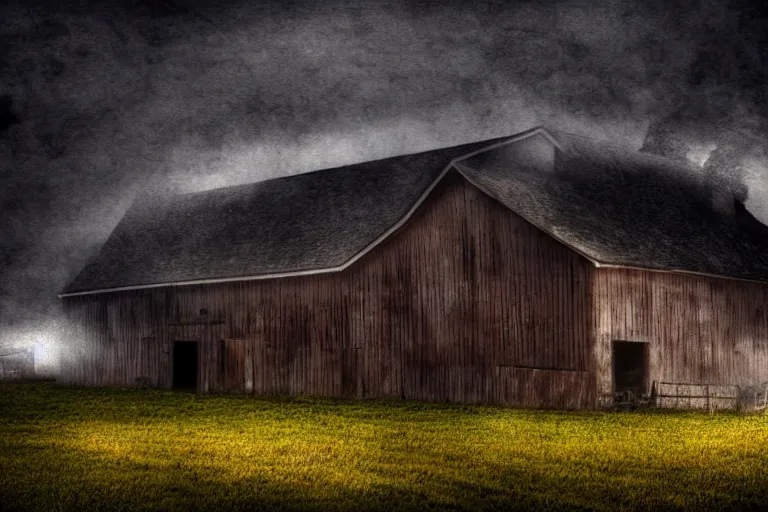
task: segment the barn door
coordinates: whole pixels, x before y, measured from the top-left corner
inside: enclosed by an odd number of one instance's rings
[[[246,368],[246,349],[245,342],[241,340],[226,339],[221,341],[221,365],[222,387],[225,392],[236,393],[244,393],[246,390],[245,366]]]
[[[196,341],[175,341],[173,352],[173,388],[180,390],[196,390],[198,386],[198,345]]]
[[[155,336],[141,338],[139,358],[137,358],[138,366],[136,373],[135,384],[141,387],[149,386],[154,387],[157,385],[157,344]]]
[[[630,392],[636,396],[642,396],[646,391],[649,384],[648,371],[649,367],[648,360],[648,344],[643,342],[613,341],[613,355],[612,353],[614,389],[615,393],[623,393]]]
[[[355,346],[343,349],[343,355],[341,381],[341,391],[343,396],[362,398],[363,396],[362,381],[363,351],[362,347]]]

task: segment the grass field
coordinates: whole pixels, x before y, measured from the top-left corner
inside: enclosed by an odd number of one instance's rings
[[[60,389],[48,384],[0,384],[0,510],[623,510],[763,510],[768,504],[768,416],[679,412],[612,413],[581,412],[553,412],[407,402],[358,402],[298,398],[269,399],[235,396],[209,396],[153,391]]]

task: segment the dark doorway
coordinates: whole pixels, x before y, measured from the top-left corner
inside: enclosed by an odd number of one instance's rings
[[[173,388],[180,390],[188,390],[195,391],[197,387],[197,376],[198,372],[197,363],[198,359],[197,354],[198,349],[196,341],[174,341],[173,369]]]
[[[614,390],[616,393],[630,391],[637,395],[641,395],[646,392],[648,381],[648,344],[640,342],[613,341],[613,368]]]

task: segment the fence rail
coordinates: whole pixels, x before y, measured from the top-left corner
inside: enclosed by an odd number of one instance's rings
[[[663,408],[684,408],[713,410],[732,409],[760,410],[768,408],[768,382],[755,386],[748,386],[713,384],[703,384],[668,382],[656,382],[654,386],[654,405]]]

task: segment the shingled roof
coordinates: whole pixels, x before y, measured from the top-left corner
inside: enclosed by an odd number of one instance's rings
[[[469,182],[599,266],[623,266],[711,275],[768,282],[768,229],[737,204],[734,215],[724,215],[713,209],[708,185],[692,179],[696,172],[677,162],[562,133],[535,129],[524,134],[243,185],[143,202],[132,206],[96,256],[66,288],[61,296],[171,284],[250,279],[342,270],[402,225],[446,172],[456,168]]]
[[[497,139],[285,177],[244,185],[135,202],[96,255],[64,290],[62,295],[169,284],[242,279],[338,270],[349,264],[403,221],[455,158],[510,138]]]
[[[540,130],[517,142],[502,145],[455,163],[456,168],[473,184],[536,226],[589,259],[598,266],[632,267],[709,275],[768,282],[768,228],[752,216],[741,203],[734,201],[733,214],[723,214],[713,203],[713,193],[719,193],[693,169],[683,164],[650,154],[633,151],[610,144],[558,132]]]

